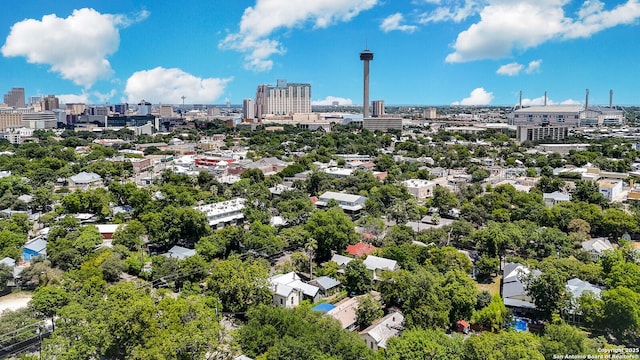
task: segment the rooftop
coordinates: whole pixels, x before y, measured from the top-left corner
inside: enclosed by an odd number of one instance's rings
[[[404,316],[399,312],[391,312],[379,321],[373,324],[363,331],[361,333],[362,335],[367,334],[372,337],[380,348],[386,348],[386,344],[389,339],[400,334],[402,330],[402,326],[404,321]]]

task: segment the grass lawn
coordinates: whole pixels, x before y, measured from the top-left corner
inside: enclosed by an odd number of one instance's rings
[[[489,292],[492,296],[495,295],[499,295],[500,293],[500,284],[502,276],[498,275],[498,276],[494,277],[492,282],[490,283],[478,283],[478,289],[481,291],[485,290]]]

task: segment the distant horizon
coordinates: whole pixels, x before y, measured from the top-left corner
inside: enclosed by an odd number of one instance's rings
[[[382,99],[391,104],[441,104],[431,106],[511,106],[519,102],[519,91],[524,91],[523,104],[540,104],[546,90],[549,104],[584,102],[584,89],[591,89],[590,102],[608,105],[609,90],[614,89],[614,104],[640,104],[637,76],[631,76],[640,65],[640,48],[628,45],[636,42],[640,23],[640,9],[636,0],[578,1],[487,0],[483,1],[432,0],[414,1],[350,0],[315,0],[311,2],[274,0],[212,1],[196,0],[186,7],[180,2],[87,0],[82,2],[33,0],[12,3],[10,11],[0,12],[0,93],[4,94],[13,87],[24,87],[27,95],[57,93],[63,103],[123,103],[147,99],[153,103],[180,104],[183,95],[189,103],[202,104],[231,102],[236,104],[253,97],[259,84],[275,84],[278,79],[311,84],[313,103],[330,105],[334,101],[349,105],[363,102],[363,64],[358,55],[366,47],[375,55],[370,65],[370,99]],[[90,23],[93,31],[85,31]]]

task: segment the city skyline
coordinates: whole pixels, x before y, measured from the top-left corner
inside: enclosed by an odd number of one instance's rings
[[[542,104],[545,90],[549,104],[584,104],[586,88],[590,89],[590,105],[608,105],[610,88],[614,90],[613,105],[640,105],[634,70],[640,65],[638,51],[631,46],[638,38],[639,0],[618,1],[518,0],[507,2],[496,0],[416,0],[399,3],[376,0],[317,0],[313,2],[274,0],[224,2],[192,1],[187,7],[183,3],[136,1],[70,1],[58,4],[38,0],[13,4],[0,15],[0,92],[4,93],[15,87],[24,87],[26,97],[55,94],[64,102],[109,103],[146,101],[171,104],[190,103],[239,103],[254,96],[257,85],[275,84],[277,79],[312,84],[312,104],[361,105],[363,74],[359,53],[366,48],[377,54],[371,64],[370,100],[381,100],[390,105],[516,105],[523,90],[523,105]]]

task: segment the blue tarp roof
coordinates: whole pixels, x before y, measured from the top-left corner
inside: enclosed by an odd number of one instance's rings
[[[311,309],[312,310],[321,312],[325,313],[335,308],[336,306],[333,305],[328,303],[321,303]]]

